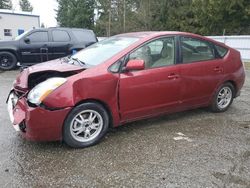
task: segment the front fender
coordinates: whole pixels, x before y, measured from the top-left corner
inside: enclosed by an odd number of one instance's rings
[[[118,100],[117,102],[118,96],[118,84],[119,76],[111,73],[107,73],[105,74],[94,77],[86,77],[78,79],[80,74],[76,76],[72,79],[69,79],[65,84],[58,88],[49,95],[43,102],[44,105],[53,108],[57,108],[61,109],[62,108],[73,107],[82,102],[82,101],[91,100],[101,101],[102,103],[106,104],[112,114],[114,126],[119,124],[119,115]]]

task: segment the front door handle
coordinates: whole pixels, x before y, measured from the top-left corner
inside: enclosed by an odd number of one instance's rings
[[[215,72],[220,73],[224,70],[220,67],[215,67],[214,70]]]
[[[179,77],[180,76],[174,73],[173,73],[169,75],[168,74],[168,79],[172,80],[173,79],[178,79]]]

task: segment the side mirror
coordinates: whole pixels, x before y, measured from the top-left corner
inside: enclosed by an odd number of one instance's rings
[[[30,39],[27,37],[25,38],[24,39],[25,44],[26,43],[30,43]]]
[[[144,60],[136,59],[132,60],[129,60],[129,61],[126,66],[125,68],[124,66],[124,71],[129,71],[140,70],[144,70],[145,68],[145,64]]]

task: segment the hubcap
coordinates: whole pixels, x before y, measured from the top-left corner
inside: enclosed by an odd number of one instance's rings
[[[217,97],[217,104],[220,109],[225,109],[230,104],[232,97],[232,92],[231,88],[227,87],[223,87],[220,91]]]
[[[96,138],[100,133],[102,129],[103,125],[103,120],[101,115],[97,112],[93,110],[86,110],[79,113],[75,116],[71,122],[70,126],[70,130],[72,137],[76,140],[80,142],[87,142],[92,140]]]

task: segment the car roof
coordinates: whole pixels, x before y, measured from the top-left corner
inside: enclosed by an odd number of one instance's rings
[[[93,32],[93,30],[82,28],[75,28],[61,27],[51,27],[47,28],[36,28],[33,30],[38,31],[46,31],[55,29],[64,30],[80,30],[89,31]]]
[[[47,29],[58,29],[71,30],[79,30],[92,31],[92,30],[84,28],[77,28],[63,27],[50,27]]]
[[[125,33],[116,35],[116,36],[127,37],[136,37],[140,38],[149,37],[155,37],[165,35],[186,35],[202,37],[202,36],[195,34],[186,32],[172,31],[146,31],[144,32],[137,32]]]
[[[219,42],[207,37],[192,33],[187,32],[173,31],[144,31],[142,32],[136,32],[126,33],[115,35],[118,37],[129,37],[146,38],[148,39],[153,38],[160,37],[166,35],[180,35],[184,36],[195,37],[204,40],[209,41],[213,43],[217,44],[221,46],[229,48],[223,43]]]

